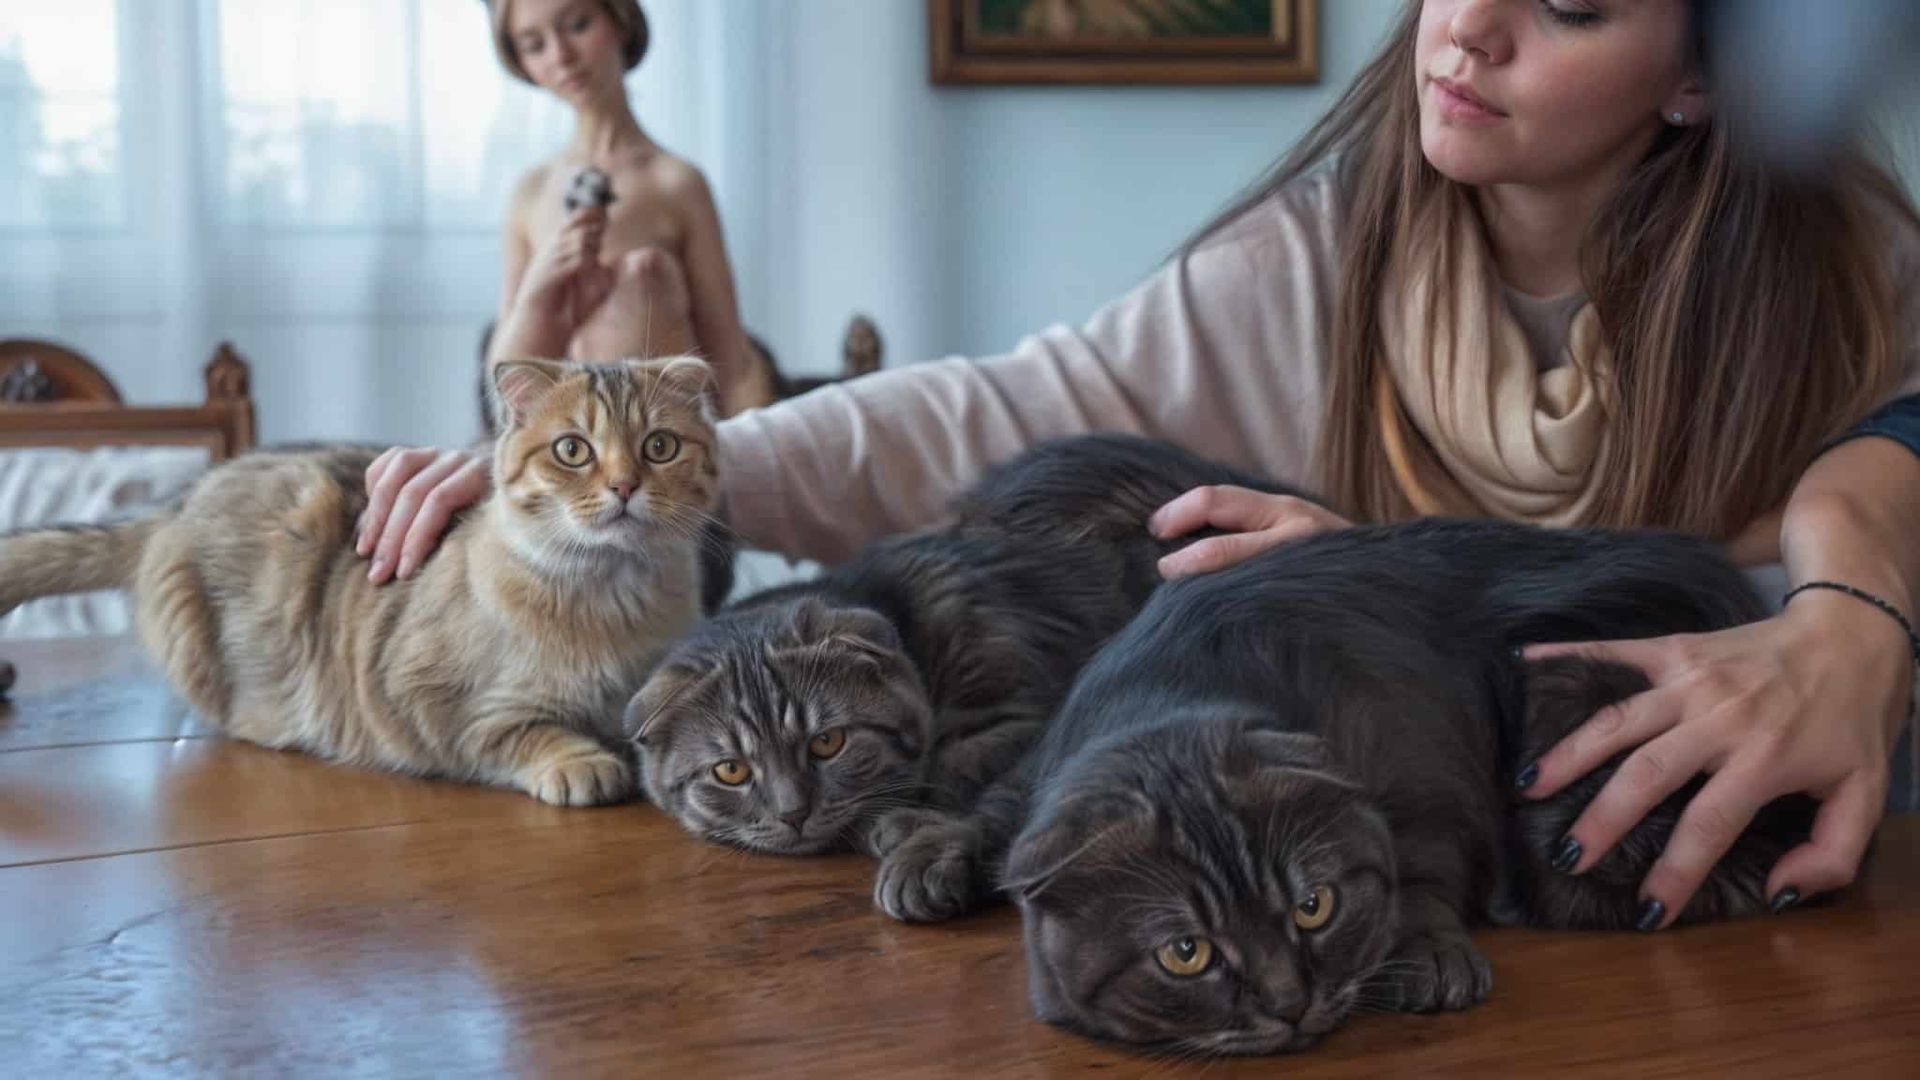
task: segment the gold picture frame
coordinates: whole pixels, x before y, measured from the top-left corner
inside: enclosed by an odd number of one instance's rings
[[[1310,83],[1318,79],[1317,0],[928,0],[931,80],[940,85],[1049,84],[1148,84],[1171,85]]]

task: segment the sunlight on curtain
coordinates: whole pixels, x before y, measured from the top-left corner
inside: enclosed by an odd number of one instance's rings
[[[121,174],[118,37],[115,0],[9,0],[0,7],[0,228],[33,224],[94,226],[123,224],[127,213]]]
[[[225,196],[221,211],[228,220],[319,228],[430,225],[496,230],[514,178],[565,136],[565,110],[503,79],[489,45],[484,9],[472,0],[220,0],[218,7]]]

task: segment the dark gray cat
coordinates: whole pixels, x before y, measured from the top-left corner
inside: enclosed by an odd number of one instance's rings
[[[958,503],[952,527],[880,542],[823,578],[751,597],[706,622],[669,655],[630,705],[627,724],[640,748],[649,797],[692,832],[714,841],[765,851],[803,854],[855,846],[883,859],[875,901],[896,919],[946,918],[992,893],[994,863],[972,852],[987,836],[959,815],[1024,754],[1094,650],[1127,622],[1160,581],[1154,562],[1173,546],[1154,541],[1144,525],[1151,512],[1192,487],[1223,483],[1278,489],[1167,446],[1127,437],[1095,436],[1047,444],[998,469]]]
[[[1598,866],[1576,879],[1550,868],[1561,837],[1617,762],[1549,801],[1523,802],[1513,793],[1515,772],[1601,706],[1646,688],[1637,671],[1575,660],[1523,665],[1510,651],[1523,643],[1708,631],[1764,615],[1743,576],[1709,544],[1666,534],[1545,531],[1489,522],[1431,522],[1350,529],[1276,549],[1223,572],[1166,586],[1088,665],[1056,718],[1014,775],[984,794],[968,824],[988,838],[974,848],[989,857],[1017,826],[1002,882],[1023,910],[1032,1002],[1040,1018],[1098,1037],[1207,1053],[1264,1053],[1304,1047],[1359,1006],[1412,1010],[1467,1008],[1490,992],[1492,974],[1466,933],[1476,920],[1571,928],[1627,928],[1642,915],[1638,887],[1695,785],[1667,800]],[[1797,798],[1772,803],[1681,915],[1683,922],[1760,911],[1768,868],[1811,827],[1811,803]]]

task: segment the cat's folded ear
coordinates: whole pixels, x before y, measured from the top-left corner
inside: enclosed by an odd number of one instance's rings
[[[493,367],[490,397],[497,424],[503,429],[519,426],[544,397],[565,378],[571,369],[565,363],[536,360],[505,361]]]
[[[711,405],[717,392],[717,380],[712,368],[703,360],[690,356],[677,356],[663,359],[628,362],[633,368],[656,381],[658,385],[685,401],[703,401]]]
[[[901,644],[898,633],[890,620],[868,608],[831,606],[815,597],[808,597],[794,606],[788,625],[792,645],[802,647],[825,646],[838,647],[885,663],[899,655]]]
[[[628,739],[643,746],[660,732],[663,721],[699,687],[707,683],[717,674],[715,670],[689,663],[678,663],[670,660],[658,667],[627,705],[623,720],[623,731]]]
[[[1058,899],[1065,902],[1071,899],[1060,886],[1067,871],[1078,865],[1092,865],[1152,827],[1153,809],[1143,794],[1114,792],[1070,797],[1030,823],[1012,845],[1000,884],[1002,891],[1018,901],[1044,905]]]

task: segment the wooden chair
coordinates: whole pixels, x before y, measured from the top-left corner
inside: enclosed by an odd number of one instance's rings
[[[249,395],[250,367],[230,343],[221,343],[203,370],[206,388],[205,404],[188,407],[127,406],[110,378],[86,356],[55,343],[29,339],[0,340],[0,449],[51,446],[84,449],[105,446],[203,446],[215,463],[251,450],[255,440],[254,408]]]

